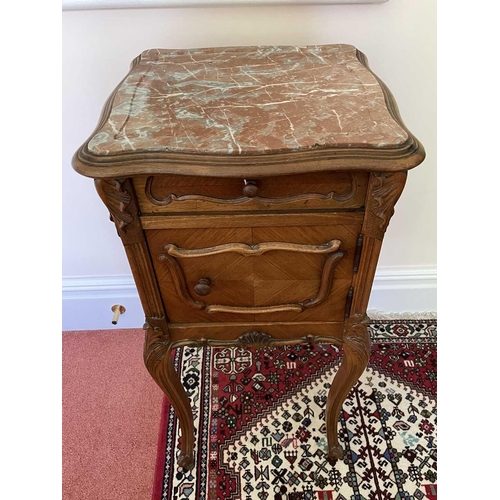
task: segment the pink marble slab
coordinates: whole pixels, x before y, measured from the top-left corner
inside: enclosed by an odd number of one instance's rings
[[[90,154],[105,156],[128,152],[164,152],[233,155],[249,155],[298,151],[322,148],[398,148],[408,140],[408,134],[393,118],[387,107],[382,89],[375,77],[356,57],[356,48],[349,44],[299,47],[289,46],[267,46],[212,48],[181,50],[153,49],[143,52],[138,63],[124,80],[116,92],[108,118],[87,144]]]

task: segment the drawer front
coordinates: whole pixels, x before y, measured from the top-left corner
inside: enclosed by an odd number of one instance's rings
[[[364,172],[355,173],[329,172],[265,178],[254,180],[227,178],[201,177],[166,175],[134,178],[134,184],[142,214],[152,213],[205,212],[232,212],[268,210],[357,209],[364,205],[368,174]]]
[[[343,321],[347,296],[352,280],[356,242],[361,229],[359,225],[268,227],[172,229],[146,230],[146,235],[159,285],[170,322],[175,323],[295,321]]]

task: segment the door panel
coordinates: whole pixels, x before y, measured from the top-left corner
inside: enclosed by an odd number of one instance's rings
[[[163,298],[170,321],[174,323],[254,321],[342,321],[344,314],[346,297],[352,280],[355,246],[361,226],[351,225],[203,229],[147,230],[146,234]],[[207,295],[196,293],[201,280],[210,287]]]

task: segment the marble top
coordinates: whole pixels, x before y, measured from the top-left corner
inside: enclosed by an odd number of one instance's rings
[[[350,45],[332,45],[297,47],[287,46],[226,47],[182,50],[154,49],[144,51],[115,93],[108,115],[87,144],[88,150],[92,155],[107,156],[132,152],[159,152],[229,155],[252,155],[332,148],[398,148],[408,140],[408,134],[390,113],[381,86],[371,72],[358,60],[356,48]]]

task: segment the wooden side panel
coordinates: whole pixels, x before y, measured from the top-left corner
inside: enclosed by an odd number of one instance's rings
[[[142,214],[157,213],[240,211],[336,209],[355,209],[363,206],[368,179],[368,173],[327,172],[273,177],[254,180],[256,196],[246,197],[244,190],[245,186],[244,179],[166,175],[160,176],[144,176],[135,178],[134,182]]]
[[[403,190],[407,176],[407,172],[387,173],[370,173],[370,181],[367,193],[365,218],[363,222],[362,232],[364,237],[362,251],[358,270],[353,279],[354,293],[351,309],[351,316],[365,315],[372,287],[384,235],[394,211],[395,205]]]
[[[115,224],[119,236],[122,240],[138,291],[142,306],[147,320],[153,321],[156,325],[161,327],[165,335],[168,335],[167,321],[163,301],[159,291],[149,251],[139,217],[137,201],[131,179],[96,179],[95,184],[97,192],[110,212],[110,218]]]

